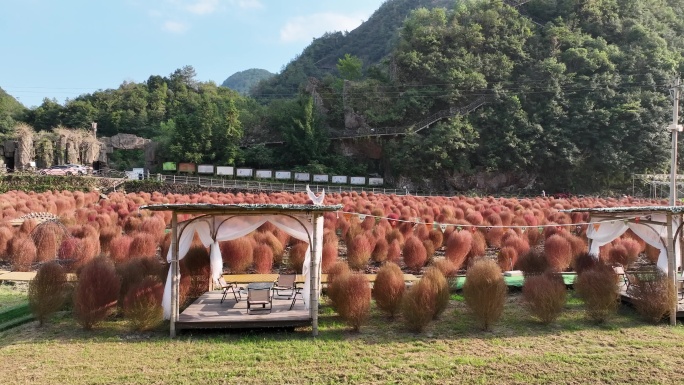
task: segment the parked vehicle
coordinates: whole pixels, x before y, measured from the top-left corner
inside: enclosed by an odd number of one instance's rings
[[[80,175],[83,175],[92,174],[92,167],[76,164],[66,164],[66,166],[69,166],[74,168],[78,170]]]
[[[76,168],[69,165],[56,165],[46,169],[44,169],[39,172],[42,175],[65,176],[76,175],[83,175],[84,173],[80,170]]]

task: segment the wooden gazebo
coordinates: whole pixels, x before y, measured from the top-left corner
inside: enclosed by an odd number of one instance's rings
[[[304,304],[309,313],[314,337],[318,332],[318,307],[320,292],[320,285],[324,213],[340,210],[341,206],[281,204],[161,204],[143,206],[139,208],[154,211],[172,211],[172,238],[170,250],[166,257],[171,266],[165,287],[163,304],[166,318],[170,320],[170,337],[176,337],[176,325],[179,315],[179,286],[180,276],[179,261],[185,256],[196,233],[206,247],[211,246],[210,260],[212,279],[217,279],[222,273],[222,261],[218,245],[219,241],[235,239],[250,233],[267,221],[272,223],[295,238],[308,242],[309,246],[303,269],[305,285],[303,290]],[[195,216],[191,219],[178,223],[178,214],[189,214]]]
[[[586,236],[590,239],[589,252],[598,256],[599,248],[615,239],[630,229],[647,243],[659,249],[660,253],[657,266],[668,274],[668,278],[673,283],[673,287],[677,290],[677,270],[682,264],[679,238],[681,240],[684,211],[684,206],[637,206],[633,207],[579,208],[560,211],[569,213],[576,212],[587,212],[590,216],[588,222],[593,224],[588,227]],[[670,314],[670,324],[675,326],[678,308],[678,296],[675,295]]]

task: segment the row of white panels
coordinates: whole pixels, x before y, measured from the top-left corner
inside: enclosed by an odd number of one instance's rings
[[[326,174],[313,174],[305,172],[279,171],[254,169],[250,168],[238,168],[230,166],[197,165],[197,173],[202,174],[222,176],[232,176],[240,178],[269,179],[280,180],[293,180],[299,182],[331,183],[336,184],[366,185],[375,186],[381,186],[385,183],[383,178],[378,178],[358,176],[330,175]]]

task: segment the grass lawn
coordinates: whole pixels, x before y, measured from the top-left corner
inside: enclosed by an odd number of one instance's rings
[[[0,312],[7,308],[12,307],[19,305],[28,303],[27,290],[29,286],[25,284],[17,285],[0,284]]]
[[[168,329],[142,334],[128,332],[122,320],[108,321],[92,332],[81,331],[68,312],[60,313],[41,329],[35,322],[0,333],[0,376],[2,384],[139,384],[332,383],[595,384],[599,383],[622,384],[626,383],[673,384],[682,382],[684,362],[684,327],[644,324],[632,309],[622,306],[617,316],[605,325],[597,325],[585,320],[580,301],[570,297],[565,311],[557,322],[548,326],[541,325],[530,318],[520,304],[520,294],[512,293],[509,297],[504,316],[491,333],[479,331],[471,319],[460,296],[454,295],[447,311],[421,335],[406,332],[400,320],[391,322],[374,310],[369,323],[360,333],[352,333],[329,308],[321,308],[321,333],[315,340],[307,329],[294,331],[184,332],[175,340],[168,339]]]

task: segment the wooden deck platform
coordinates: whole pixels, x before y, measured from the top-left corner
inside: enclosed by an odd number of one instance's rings
[[[243,294],[243,299],[236,303],[231,292],[221,304],[222,291],[212,291],[204,294],[182,312],[176,324],[176,329],[247,328],[293,327],[311,325],[312,320],[309,311],[304,309],[304,305],[299,297],[292,310],[288,310],[292,301],[287,299],[274,298],[273,303],[273,308],[271,312],[259,310],[247,315],[246,294]]]

